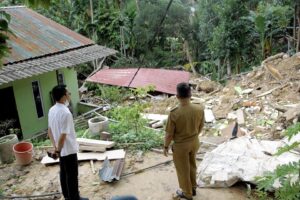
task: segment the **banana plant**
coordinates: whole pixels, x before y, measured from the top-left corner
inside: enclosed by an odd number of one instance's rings
[[[289,22],[292,13],[289,7],[287,6],[272,5],[261,3],[258,7],[256,11],[250,11],[250,15],[246,18],[251,21],[254,25],[254,31],[259,37],[261,49],[261,55],[263,60],[266,56],[266,50],[270,49],[269,50],[271,54],[272,50],[272,44],[274,36],[282,34],[284,35],[285,33],[285,29],[287,26]]]

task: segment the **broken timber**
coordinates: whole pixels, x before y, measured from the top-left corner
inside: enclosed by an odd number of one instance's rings
[[[77,143],[78,141],[79,145],[90,146],[97,147],[110,148],[114,146],[115,144],[115,142],[110,141],[96,140],[84,138],[77,138]]]
[[[91,160],[105,160],[105,159],[107,156],[109,160],[120,159],[126,158],[125,157],[125,151],[122,149],[117,150],[107,151],[103,153],[77,153],[78,159],[78,161]],[[41,162],[43,164],[48,165],[46,164],[51,164],[58,163],[59,161],[59,159],[57,159],[55,160],[47,156],[44,156]]]
[[[82,151],[88,151],[101,152],[105,152],[106,150],[106,148],[102,146],[93,146],[83,145],[79,145],[79,150]]]
[[[290,84],[288,83],[284,84],[286,85],[276,87],[266,92],[256,96],[256,98],[262,97],[267,95],[278,89],[281,89],[286,87]]]

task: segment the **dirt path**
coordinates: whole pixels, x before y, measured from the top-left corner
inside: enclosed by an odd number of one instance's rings
[[[173,163],[167,165],[163,165],[152,169],[146,170],[140,173],[121,178],[121,180],[112,184],[109,184],[101,182],[97,174],[92,173],[89,162],[81,162],[79,165],[79,186],[82,196],[91,198],[89,200],[104,200],[115,195],[123,195],[130,194],[134,195],[141,200],[172,200],[172,195],[178,188],[176,174]],[[59,169],[58,165],[49,166],[45,166],[34,160],[28,167],[20,167],[13,164],[7,166],[0,169],[1,178],[0,187],[4,195],[35,195],[55,192],[60,190],[58,173]],[[227,200],[242,200],[247,199],[245,189],[241,186],[228,189],[198,189],[197,191],[198,195],[193,200],[214,200],[218,199]],[[150,152],[143,156],[144,161],[141,163],[135,162],[134,156],[126,155],[126,161],[123,173],[134,171],[164,162],[171,159],[170,156],[166,158],[162,154]],[[100,169],[102,162],[98,161],[94,163],[96,169]],[[59,197],[49,198],[47,199],[59,199]]]

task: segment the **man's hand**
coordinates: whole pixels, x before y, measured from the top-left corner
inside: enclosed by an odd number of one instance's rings
[[[47,151],[47,155],[55,160],[59,158],[60,156],[60,152],[56,151],[52,152]]]
[[[163,150],[164,156],[168,157],[168,155],[169,147],[164,147],[164,152]]]

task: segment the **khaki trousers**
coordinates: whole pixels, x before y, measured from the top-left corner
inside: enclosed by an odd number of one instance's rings
[[[198,137],[196,139],[190,142],[180,143],[174,143],[172,147],[173,151],[173,159],[175,166],[177,174],[179,185],[182,190],[182,192],[189,198],[193,197],[192,196],[192,188],[196,188],[197,187],[196,176],[197,167],[196,166],[196,155],[200,145]]]

